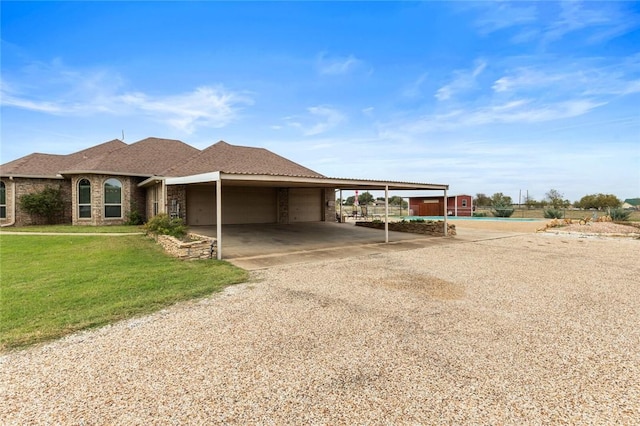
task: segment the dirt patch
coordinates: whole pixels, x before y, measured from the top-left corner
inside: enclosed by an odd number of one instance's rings
[[[376,280],[374,284],[383,286],[391,289],[407,291],[434,299],[449,300],[462,299],[465,294],[464,286],[432,276],[423,274],[406,273],[404,274],[397,274]]]

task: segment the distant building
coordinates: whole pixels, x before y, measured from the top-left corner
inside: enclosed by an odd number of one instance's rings
[[[411,197],[409,200],[409,207],[413,216],[444,216],[445,212],[444,196],[431,196],[429,197]],[[473,199],[471,195],[457,195],[447,197],[447,216],[463,216],[470,217],[473,213]]]
[[[640,210],[640,198],[632,198],[628,199],[625,199],[621,207],[625,209]]]

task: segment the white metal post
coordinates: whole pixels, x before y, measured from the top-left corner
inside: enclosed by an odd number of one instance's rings
[[[385,243],[389,243],[389,216],[388,218],[389,210],[389,187],[387,184],[385,187]]]
[[[222,259],[222,190],[221,177],[218,177],[218,180],[216,182],[216,223],[217,259],[220,260]]]
[[[446,237],[448,234],[447,213],[447,208],[448,202],[447,193],[447,189],[444,189],[444,198],[445,202],[444,217],[444,236]]]

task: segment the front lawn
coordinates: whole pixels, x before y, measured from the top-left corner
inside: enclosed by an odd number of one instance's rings
[[[179,301],[204,296],[222,289],[227,285],[247,280],[246,272],[225,262],[213,260],[183,261],[168,257],[154,241],[144,236],[60,236],[4,235],[0,234],[0,351],[57,338],[84,329],[151,312]]]
[[[34,225],[18,227],[13,227],[1,228],[0,235],[2,231],[12,232],[47,233],[136,233],[145,232],[141,226],[121,225],[97,226],[74,226],[70,224],[64,224],[62,225]]]

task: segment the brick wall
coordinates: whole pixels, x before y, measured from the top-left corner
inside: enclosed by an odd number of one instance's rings
[[[170,215],[177,212],[174,211],[174,205],[179,205],[179,217],[183,218],[186,224],[187,220],[187,216],[186,189],[186,185],[171,185],[166,187],[167,193],[167,204],[164,210]]]
[[[62,196],[65,201],[64,205],[63,212],[53,220],[53,224],[63,224],[72,222],[71,214],[72,210],[71,201],[71,189],[69,180],[57,179],[43,179],[21,178],[14,178],[16,195],[15,218],[15,226],[39,225],[47,223],[46,218],[31,215],[20,208],[20,199],[23,195],[36,193],[41,191],[48,187],[59,188],[62,190]],[[12,191],[14,187],[9,179],[2,179],[6,186],[7,192],[6,202],[7,210],[7,218],[1,222],[8,223],[13,219],[14,206],[12,205],[13,197]]]

